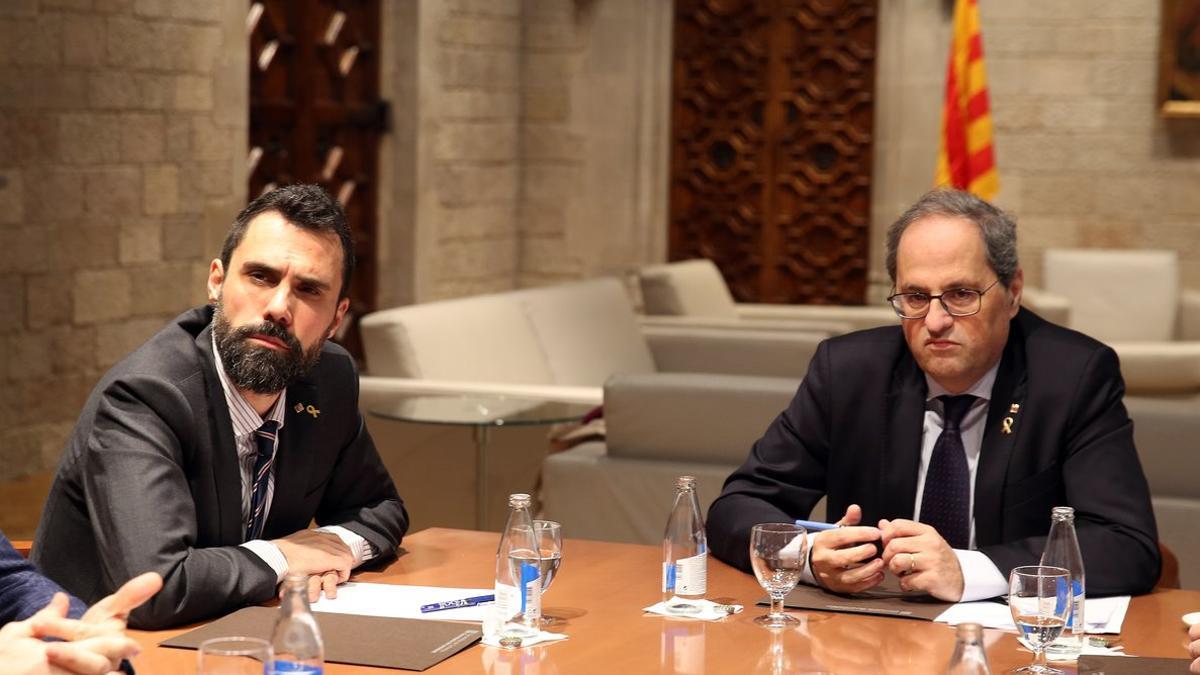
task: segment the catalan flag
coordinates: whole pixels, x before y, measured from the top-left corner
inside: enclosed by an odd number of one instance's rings
[[[952,41],[949,59],[941,129],[941,141],[935,180],[935,186],[949,186],[970,192],[986,200],[992,200],[998,191],[999,182],[994,160],[992,123],[990,113],[977,0],[956,0]]]

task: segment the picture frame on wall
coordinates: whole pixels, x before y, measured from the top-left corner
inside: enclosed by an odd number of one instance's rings
[[[1160,65],[1158,91],[1158,103],[1160,114],[1165,117],[1176,118],[1200,118],[1200,0],[1162,0],[1162,13],[1160,39]]]

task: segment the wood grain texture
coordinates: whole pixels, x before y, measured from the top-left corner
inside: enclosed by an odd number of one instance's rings
[[[672,106],[671,186],[669,257],[674,261],[700,257],[716,261],[738,302],[863,304],[867,280],[872,160],[877,0],[774,0],[754,3],[731,0],[682,0],[676,3]]]

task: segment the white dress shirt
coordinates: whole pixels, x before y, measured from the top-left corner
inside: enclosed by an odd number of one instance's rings
[[[257,450],[254,433],[266,420],[275,420],[279,426],[275,441],[275,451],[286,420],[286,389],[282,392],[265,417],[261,416],[229,381],[213,335],[213,350],[216,368],[230,414],[241,477],[241,506],[243,529],[249,523],[253,488],[253,476]],[[361,536],[341,526],[326,526],[315,529],[337,535],[349,547],[353,555],[355,567],[377,555],[374,547]],[[277,582],[282,580],[288,572],[287,560],[278,547],[269,541],[259,539],[245,542],[241,546],[253,552],[266,562],[277,574]],[[273,462],[268,478],[264,507],[264,519],[269,515],[274,493],[274,466]]]

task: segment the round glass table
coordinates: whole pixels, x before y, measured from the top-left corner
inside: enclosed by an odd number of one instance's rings
[[[371,406],[368,412],[378,417],[405,422],[466,427],[471,427],[477,461],[476,490],[476,527],[483,528],[486,522],[488,501],[486,481],[487,469],[487,449],[491,430],[495,427],[545,425],[578,422],[597,406],[589,404],[494,395],[417,395],[403,396]]]

